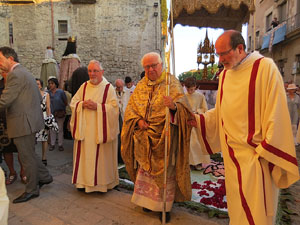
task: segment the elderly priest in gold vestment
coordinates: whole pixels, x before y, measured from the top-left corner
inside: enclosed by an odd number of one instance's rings
[[[145,55],[142,59],[141,63],[145,70],[146,75],[137,85],[130,99],[125,112],[121,138],[122,148],[121,146],[122,157],[125,163],[127,171],[135,185],[132,202],[142,207],[144,211],[152,211],[163,212],[163,180],[164,164],[166,105],[169,109],[170,117],[170,124],[169,129],[171,141],[167,151],[167,174],[166,221],[170,221],[170,213],[174,199],[177,201],[191,200],[191,187],[189,163],[189,141],[191,128],[188,124],[188,119],[190,115],[189,105],[182,88],[178,80],[174,76],[170,76],[170,96],[166,96],[166,85],[165,81],[167,73],[163,69],[163,64],[159,54],[151,52]]]
[[[88,72],[90,80],[81,85],[79,89],[72,99],[71,103],[72,115],[70,123],[72,135],[74,139],[73,172],[72,182],[80,191],[91,192],[97,191],[104,192],[115,187],[119,182],[117,164],[117,136],[119,132],[119,113],[118,104],[114,87],[103,77],[104,70],[98,61],[92,59],[88,66]]]

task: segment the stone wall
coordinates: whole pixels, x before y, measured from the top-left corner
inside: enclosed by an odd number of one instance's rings
[[[91,59],[96,59],[102,62],[105,72],[104,76],[111,82],[118,78],[124,78],[126,76],[132,76],[137,82],[139,79],[139,75],[143,70],[140,64],[140,60],[143,55],[150,51],[161,51],[160,6],[154,8],[154,0],[99,0],[94,4],[73,4],[68,0],[53,0],[53,7],[51,7],[51,2],[40,0],[38,3],[22,5],[0,5],[0,46],[9,45],[9,23],[13,23],[13,44],[11,45],[18,53],[21,63],[31,71],[36,77],[40,76],[41,63],[44,58],[46,46],[52,45],[52,28],[51,9],[53,9],[55,57],[59,63],[66,46],[66,40],[61,40],[71,36],[77,36],[77,53],[81,59],[83,65],[87,65]],[[60,35],[58,32],[58,20],[68,20],[68,34]],[[153,16],[156,11],[158,16]]]

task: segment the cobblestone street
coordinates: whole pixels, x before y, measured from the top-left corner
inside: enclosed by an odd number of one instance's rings
[[[25,203],[15,204],[10,203],[9,216],[8,225],[62,225],[66,224],[71,225],[138,225],[155,225],[161,224],[157,213],[146,213],[139,207],[130,202],[131,194],[124,190],[112,190],[107,193],[92,193],[88,194],[77,191],[71,183],[72,165],[72,141],[65,140],[65,151],[61,152],[56,149],[47,155],[48,161],[48,167],[55,181],[48,185],[43,186],[40,191],[40,196]],[[209,219],[206,214],[196,215],[183,208],[173,207],[171,215],[171,220],[170,225],[199,225],[203,224],[208,225],[228,224],[228,219]],[[22,194],[25,189],[18,176],[18,181],[7,187],[8,194],[10,201]],[[17,160],[15,166],[18,174],[19,168]],[[37,153],[41,152],[41,148],[38,144]]]
[[[157,225],[161,224],[158,218],[158,213],[146,213],[139,207],[130,202],[131,196],[130,192],[121,188],[117,190],[112,190],[107,193],[92,193],[88,194],[77,191],[71,183],[72,165],[72,141],[65,140],[65,151],[61,152],[56,149],[52,152],[48,152],[48,168],[51,172],[54,178],[54,182],[41,188],[39,197],[25,203],[17,204],[10,204],[8,225],[62,225],[66,224],[75,225],[138,225],[142,224],[149,225]],[[200,214],[184,208],[175,206],[172,210],[170,225],[199,225],[203,224],[208,225],[227,225],[230,221],[227,219],[209,218],[204,212]],[[293,225],[300,224],[300,185],[299,181],[288,189],[294,198],[294,202],[288,202],[288,208],[299,215],[291,215]],[[18,181],[7,187],[8,194],[10,201],[19,196],[25,189],[18,176]],[[300,160],[300,147],[298,147],[297,152],[298,164]],[[14,165],[19,174],[19,166],[17,160]],[[37,153],[41,153],[41,146],[38,144]]]

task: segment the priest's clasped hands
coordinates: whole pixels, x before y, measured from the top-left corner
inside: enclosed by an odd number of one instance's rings
[[[83,108],[84,108],[92,110],[97,110],[97,103],[96,103],[90,99],[83,101]]]

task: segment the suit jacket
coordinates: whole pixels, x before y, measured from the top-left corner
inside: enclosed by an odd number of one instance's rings
[[[17,65],[7,76],[7,81],[4,89],[0,99],[0,109],[6,108],[7,120],[7,126],[8,136],[11,138],[19,137],[35,133],[44,128],[44,121],[42,112],[40,104],[41,104],[42,98],[37,85],[35,79],[31,73],[27,69],[20,65]]]

